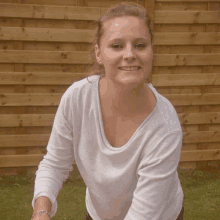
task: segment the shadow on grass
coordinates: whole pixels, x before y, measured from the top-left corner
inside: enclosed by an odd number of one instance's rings
[[[178,173],[181,183],[184,188],[197,187],[198,187],[206,183],[207,181],[215,179],[220,179],[220,168],[217,168],[213,166],[209,166],[205,169],[186,170],[184,169],[178,168]],[[22,185],[32,185],[34,188],[35,176],[36,178],[35,173],[27,172],[29,173],[25,176],[21,175],[1,175],[0,173],[0,186],[18,186],[18,187]],[[75,169],[73,172],[71,172],[68,178],[64,183],[64,186],[70,184],[83,185],[85,186],[84,182],[80,175],[79,171]]]
[[[207,169],[185,170],[178,168],[178,172],[182,187],[186,195],[184,219],[202,220],[206,219],[215,220],[217,214],[219,217],[219,212],[216,207],[219,205],[219,198],[216,197],[220,194],[219,193],[218,183],[220,179],[220,169],[211,166]],[[20,175],[14,176],[10,176],[0,175],[0,192],[4,205],[0,209],[0,219],[10,220],[14,219],[18,220],[27,219],[32,215],[31,201],[33,197],[34,189],[35,173],[29,173],[25,176]],[[53,219],[55,220],[68,219],[72,219],[71,216],[78,220],[82,219],[85,207],[85,203],[84,199],[85,195],[85,184],[78,171],[75,169],[70,175],[63,185],[64,190],[61,191],[58,198],[60,207],[56,215]]]
[[[193,187],[195,187],[208,181],[214,179],[219,179],[220,177],[220,168],[209,166],[208,169],[199,169],[191,170],[187,169],[187,170],[179,168],[177,170],[182,184],[187,187],[195,186]],[[11,185],[17,184],[21,185],[25,185],[34,184],[35,178],[35,174],[30,172],[25,176],[21,175],[1,175],[0,173],[0,185],[4,184]],[[68,178],[64,183],[64,184],[75,183],[75,182],[80,183],[84,186],[84,182],[80,175],[79,171],[74,171],[74,173],[70,173],[69,177]]]
[[[212,166],[208,166],[207,168],[191,170],[186,170],[178,168],[178,172],[180,180],[181,180],[181,184],[186,188],[194,187],[198,187],[203,185],[207,183],[208,181],[213,180],[220,179],[220,168],[219,168]]]

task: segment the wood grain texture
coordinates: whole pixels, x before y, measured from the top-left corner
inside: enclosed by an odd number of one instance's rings
[[[88,52],[74,51],[75,52],[67,51],[60,52],[56,51],[37,51],[17,50],[0,50],[0,63],[28,63],[33,64],[31,63],[38,64],[60,64],[88,64],[91,62],[90,59],[90,55]]]
[[[220,132],[216,131],[200,131],[196,132],[183,132],[183,143],[207,143],[216,142],[220,142]]]
[[[204,3],[211,2],[219,2],[219,0],[156,0],[157,3],[163,2],[167,2],[174,3],[179,2],[183,3],[184,2],[190,2],[188,3],[195,2],[206,2]]]
[[[99,17],[101,13],[100,8],[83,7],[75,6],[58,6],[48,5],[26,4],[14,4],[0,3],[0,13],[1,17],[25,18],[44,19],[53,19],[74,20],[97,20]]]
[[[22,27],[24,28],[18,27],[0,27],[0,40],[15,41],[23,41],[46,42],[82,42],[91,43],[93,37],[95,33],[95,30],[73,29],[68,29],[46,28],[28,28]],[[192,33],[186,32],[165,32],[161,33],[154,33],[154,45],[214,45],[220,45],[220,32],[209,32],[205,33],[193,32]]]
[[[41,160],[43,159],[44,155],[42,154],[34,154],[32,155],[14,155],[0,156],[0,167],[25,167],[34,166],[38,166]]]
[[[87,72],[83,73],[71,72],[0,72],[0,85],[70,85],[76,80],[80,78],[87,77],[88,73]],[[152,76],[152,83],[155,87],[159,87],[190,86],[204,86],[202,85],[211,86],[216,86],[220,85],[220,73],[206,73],[208,74],[203,73],[199,74],[188,73],[186,74],[156,74]]]
[[[53,19],[76,20],[98,20],[101,14],[106,13],[107,8],[91,7],[67,6],[53,6],[41,5],[19,4],[12,4],[0,3],[0,11],[1,17],[29,18],[48,19]],[[199,24],[220,23],[220,11],[155,11],[154,16],[151,12],[151,16],[153,16],[154,22],[156,24],[177,24],[175,23],[182,24]],[[152,9],[152,4],[149,4],[150,10]]]
[[[196,86],[209,85],[211,86],[220,85],[220,73],[206,73],[208,74],[203,73],[199,74],[188,73],[186,74],[156,74],[152,76],[152,84],[156,86],[164,87],[169,86],[169,87],[178,86]]]
[[[61,93],[37,93],[39,94],[31,93],[3,93],[1,94],[0,95],[0,106],[58,106],[59,104],[60,99],[63,94]],[[219,105],[220,103],[220,93],[208,93],[204,94],[164,94],[164,98],[165,97],[175,106],[183,106],[204,105]]]
[[[54,121],[55,115],[56,114],[16,114],[18,115],[12,114],[0,114],[0,127],[29,127],[46,126],[50,126],[52,127]],[[186,118],[185,120],[187,120]]]
[[[120,3],[114,0],[109,1],[67,0],[62,1],[56,0],[26,0],[20,1],[12,0],[8,1],[4,0],[0,4],[0,111],[0,132],[5,135],[0,135],[0,169],[19,170],[38,166],[40,161],[43,157],[42,152],[46,148],[50,136],[49,132],[52,128],[57,107],[66,88],[76,81],[88,76],[87,68],[91,61],[90,54],[87,50],[91,44],[91,40],[94,35],[96,20],[103,14],[111,4]],[[220,46],[220,31],[219,27],[220,19],[219,0],[155,0],[143,0],[138,2],[147,9],[153,20],[154,38],[154,57],[152,83],[174,106],[177,110],[180,121],[183,128],[183,149],[180,162],[191,167],[196,167],[209,161],[219,161],[220,137],[219,129],[220,119]]]
[[[156,4],[155,0],[145,0],[145,9],[146,9],[148,14],[150,15],[152,21],[152,25],[151,27],[153,31],[154,29],[155,15],[155,4]]]
[[[181,155],[180,162],[184,162],[197,161],[207,161],[216,160],[220,160],[220,149],[217,149],[213,150],[202,150],[186,151],[182,151]]]
[[[220,93],[210,93],[212,94],[207,93],[205,94],[164,94],[164,95],[167,99],[171,101],[171,103],[175,106],[185,106],[202,105],[219,105],[220,103]]]
[[[58,106],[60,101],[61,97],[63,94],[57,93],[42,93],[38,94],[32,93],[9,93],[7,94],[0,94],[0,106]]]
[[[37,51],[31,50],[33,51],[23,50],[0,50],[0,63],[21,63],[54,64],[88,64],[92,63],[91,57],[89,52],[73,51]],[[153,66],[194,66],[215,65],[219,65],[220,53],[208,53],[204,54],[154,54],[154,61]]]
[[[9,27],[1,27],[0,30],[0,40],[19,41],[25,41],[46,42],[90,42],[96,32],[93,30],[66,29],[46,28],[31,28]]]
[[[48,134],[27,134],[25,135],[0,135],[1,137],[0,148],[3,147],[33,147],[42,146],[46,146],[49,140],[50,135]]]
[[[155,24],[210,24],[215,23],[219,24],[220,22],[220,12],[218,11],[168,11],[155,11]]]
[[[220,53],[205,53],[203,54],[158,54],[154,55],[154,66],[196,66],[215,65],[219,65],[220,55]]]
[[[0,72],[0,85],[68,85],[70,86],[73,82],[73,81],[84,77],[84,78],[88,76],[88,72],[83,73],[71,72]]]
[[[203,112],[199,113],[178,113],[178,115],[180,122],[182,125],[193,124],[211,124],[215,123],[220,124],[220,112]]]

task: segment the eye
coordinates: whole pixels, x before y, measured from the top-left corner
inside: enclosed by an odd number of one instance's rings
[[[145,44],[136,44],[136,46],[140,47],[145,48]]]
[[[113,48],[116,49],[120,49],[124,46],[122,45],[114,44],[110,46]],[[147,46],[144,44],[137,44],[136,43],[135,48],[139,48],[143,49]]]
[[[122,48],[122,45],[114,44],[110,46],[113,48],[116,49]]]

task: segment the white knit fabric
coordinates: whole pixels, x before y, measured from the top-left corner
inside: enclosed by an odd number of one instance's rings
[[[66,90],[61,99],[55,118],[49,141],[47,147],[47,153],[39,165],[36,175],[34,193],[32,204],[33,209],[35,200],[40,196],[47,196],[50,200],[52,204],[51,213],[53,217],[57,211],[57,197],[62,187],[63,181],[68,178],[69,172],[73,170],[73,161],[77,166],[79,171],[86,185],[86,206],[89,213],[94,220],[102,220],[106,219],[117,220],[176,220],[182,208],[184,195],[178,175],[177,170],[180,158],[182,145],[182,131],[178,116],[172,104],[155,89],[152,84],[147,84],[153,92],[157,100],[156,105],[151,113],[141,124],[128,142],[123,146],[118,148],[112,147],[105,136],[102,118],[98,88],[99,76],[95,75],[84,79],[74,83]]]

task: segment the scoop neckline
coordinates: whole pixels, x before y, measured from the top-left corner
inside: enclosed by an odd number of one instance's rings
[[[104,130],[103,117],[102,119],[101,105],[100,100],[99,87],[100,75],[98,75],[96,82],[95,88],[96,90],[96,96],[95,94],[96,100],[97,112],[98,118],[97,116],[100,130],[99,128],[99,133],[102,138],[102,140],[107,147],[111,150],[119,151],[124,149],[132,142],[136,135],[142,128],[145,124],[152,116],[153,115],[158,104],[158,98],[156,93],[152,87],[151,88],[151,83],[147,84],[148,88],[152,91],[156,99],[156,103],[153,109],[150,113],[143,121],[138,127],[131,137],[127,142],[127,143],[119,147],[113,147],[109,142],[106,137]]]

